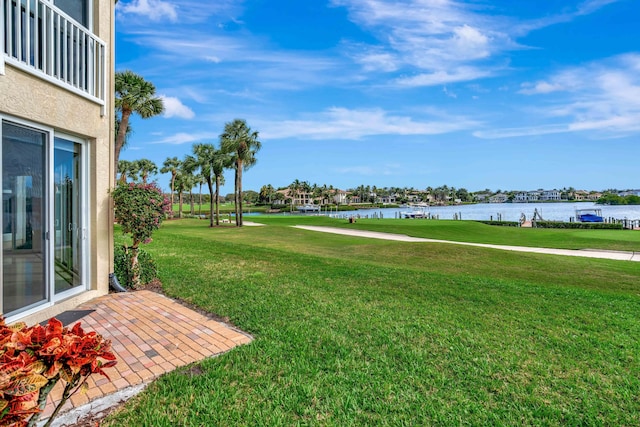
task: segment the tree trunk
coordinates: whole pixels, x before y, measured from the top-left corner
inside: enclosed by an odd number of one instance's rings
[[[174,194],[174,189],[175,179],[177,174],[173,172],[172,171],[171,186],[171,204],[170,217],[173,218],[173,212]]]
[[[117,167],[119,159],[120,153],[124,144],[129,119],[132,112],[129,110],[123,110],[118,132],[116,139],[114,157],[115,172],[114,179],[114,183],[116,182],[117,172]]]
[[[138,248],[139,243],[135,243],[130,249],[131,270],[132,278],[132,287],[135,289],[139,288],[140,284],[140,269],[138,257],[139,251],[139,246]]]
[[[207,177],[207,182],[210,198],[210,203],[209,216],[210,222],[209,220],[210,225],[208,226],[213,227],[214,225],[214,201],[213,203],[214,193],[213,188],[212,181],[210,177]],[[217,220],[216,218],[216,222],[217,224]]]
[[[215,199],[215,209],[216,221],[216,225],[219,226],[219,215],[220,217],[219,210],[219,196],[220,180],[220,176],[216,176],[216,180]],[[214,202],[212,197],[212,207]]]
[[[236,226],[240,226],[240,222],[238,207],[239,209],[239,198],[238,194],[239,188],[239,169],[241,166],[241,161],[237,159],[236,163],[235,172],[234,179],[235,177],[234,188],[234,206],[236,218],[235,217]]]
[[[192,191],[190,190],[189,194],[190,202],[190,214],[193,215],[195,214],[194,204],[193,195]]]
[[[238,169],[238,174],[237,178],[238,184],[238,207],[236,208],[238,212],[238,217],[239,221],[238,222],[238,226],[242,227],[243,225],[243,213],[242,198],[243,200],[242,193],[242,163],[240,163]]]
[[[179,211],[178,216],[180,220],[182,218],[183,202],[183,193],[181,192],[179,192]]]

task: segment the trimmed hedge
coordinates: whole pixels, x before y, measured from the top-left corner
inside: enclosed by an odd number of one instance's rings
[[[486,221],[482,220],[480,221],[476,221],[478,222],[489,225],[496,226],[519,227],[519,222],[511,221]]]
[[[568,229],[613,229],[620,230],[624,229],[623,224],[619,223],[616,224],[612,223],[599,223],[577,222],[544,221],[536,221],[533,225],[534,228],[545,228]],[[513,221],[476,221],[484,224],[496,226],[519,227],[521,223]]]
[[[114,250],[114,271],[119,282],[124,286],[128,288],[132,288],[132,277],[130,256],[126,246],[116,246]],[[140,268],[140,276],[141,284],[144,285],[148,284],[157,278],[157,266],[149,253],[142,249],[139,249],[138,256],[138,260]]]
[[[616,229],[623,230],[623,224],[609,223],[600,223],[578,222],[568,222],[546,221],[536,221],[534,226],[538,228],[548,228],[571,229]]]

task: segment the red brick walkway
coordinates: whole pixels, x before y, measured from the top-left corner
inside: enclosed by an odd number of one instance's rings
[[[160,294],[149,291],[110,294],[95,299],[76,308],[80,310],[96,310],[78,320],[86,331],[95,331],[112,341],[112,348],[118,360],[117,366],[105,370],[111,379],[111,382],[98,374],[88,380],[89,390],[85,393],[76,393],[65,406],[63,412],[120,390],[147,382],[178,367],[226,352],[239,345],[249,343],[252,339],[247,335],[223,323],[211,319],[188,308]],[[47,408],[42,416],[44,420],[53,410],[53,401],[58,401],[62,388],[59,383],[50,394]]]

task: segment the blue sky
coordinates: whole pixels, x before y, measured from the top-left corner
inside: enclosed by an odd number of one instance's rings
[[[149,158],[159,165],[168,157],[189,155],[195,142],[217,143],[226,122],[244,117],[263,143],[256,165],[244,174],[243,189],[259,190],[262,185],[286,186],[296,179],[345,189],[365,185],[425,188],[446,185],[477,191],[486,188],[524,190],[570,187],[590,190],[640,188],[639,148],[640,124],[640,9],[633,0],[534,1],[446,0],[120,0],[117,7],[116,70],[130,69],[155,84],[167,107],[164,116],[143,120],[136,116],[132,122],[134,133],[121,159]],[[233,172],[227,171],[225,193],[232,192]],[[162,188],[168,189],[169,176],[156,176]]]

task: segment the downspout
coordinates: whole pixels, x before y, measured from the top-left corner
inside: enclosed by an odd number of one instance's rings
[[[116,275],[114,273],[110,273],[109,276],[109,284],[111,289],[115,292],[128,292],[126,288],[122,287],[119,282]]]

